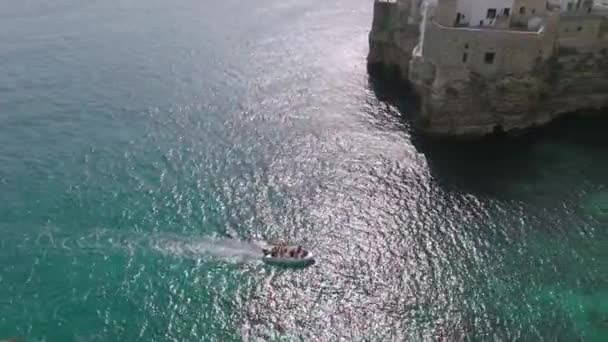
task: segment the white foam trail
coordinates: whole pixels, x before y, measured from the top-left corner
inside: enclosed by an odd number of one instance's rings
[[[62,236],[47,229],[38,234],[34,240],[26,238],[18,243],[19,248],[28,249],[34,246],[38,247],[43,246],[48,249],[60,249],[68,253],[81,253],[85,251],[97,253],[106,253],[110,250],[122,250],[130,254],[140,252],[152,251],[166,255],[181,258],[199,259],[205,257],[210,257],[235,262],[250,262],[260,260],[262,253],[261,246],[264,242],[251,242],[228,238],[198,237],[190,237],[179,235],[159,234],[123,233],[106,229],[95,229],[83,236]],[[6,243],[3,239],[2,244]]]
[[[211,239],[185,240],[181,238],[172,239],[166,238],[151,241],[151,247],[155,250],[163,254],[189,258],[199,258],[204,256],[208,256],[233,261],[239,261],[243,262],[259,260],[262,254],[261,248],[254,243],[231,239]]]

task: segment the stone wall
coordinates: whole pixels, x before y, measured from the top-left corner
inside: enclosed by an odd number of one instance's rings
[[[469,28],[453,28],[441,26],[431,21],[427,27],[424,44],[423,57],[429,62],[441,68],[448,69],[453,68],[459,70],[465,69],[479,74],[488,76],[500,74],[515,74],[532,72],[539,61],[545,61],[553,55],[553,35],[548,32],[527,32],[500,30],[488,30]],[[494,54],[491,61],[486,60],[486,53]]]
[[[606,19],[605,17],[589,15],[563,15],[561,19],[559,34],[559,46],[566,48],[573,48],[583,52],[592,52],[606,47],[606,37],[602,30],[602,26]],[[605,42],[602,44],[602,39]]]

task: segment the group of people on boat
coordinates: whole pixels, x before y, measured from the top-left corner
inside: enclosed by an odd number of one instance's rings
[[[275,246],[270,249],[264,249],[264,254],[273,258],[285,258],[300,259],[305,258],[309,253],[301,247],[303,246],[288,246],[284,244],[280,244]]]

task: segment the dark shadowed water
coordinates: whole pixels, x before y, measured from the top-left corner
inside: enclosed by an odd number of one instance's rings
[[[519,340],[608,341],[608,119],[567,119],[516,140],[465,145],[429,142],[413,133],[408,118],[412,102],[393,85],[370,77],[365,67],[372,2],[367,0],[306,1],[30,0],[16,1],[0,0],[0,293],[0,338],[20,337],[30,341],[202,341],[260,340],[351,341]],[[310,247],[318,256],[317,264],[303,270],[276,269],[260,263],[257,242],[284,239]]]

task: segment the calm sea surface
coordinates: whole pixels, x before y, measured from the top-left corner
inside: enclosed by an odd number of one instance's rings
[[[171,1],[167,0],[0,0],[0,338],[17,337],[32,341],[210,341],[263,340],[308,341],[563,340],[608,341],[608,119],[568,119],[513,141],[472,145],[440,144],[420,138],[410,126],[411,101],[395,86],[369,76],[366,68],[367,36],[371,23],[372,0]],[[261,264],[256,242],[280,239],[304,244],[318,254],[317,264],[302,270],[278,269]]]

